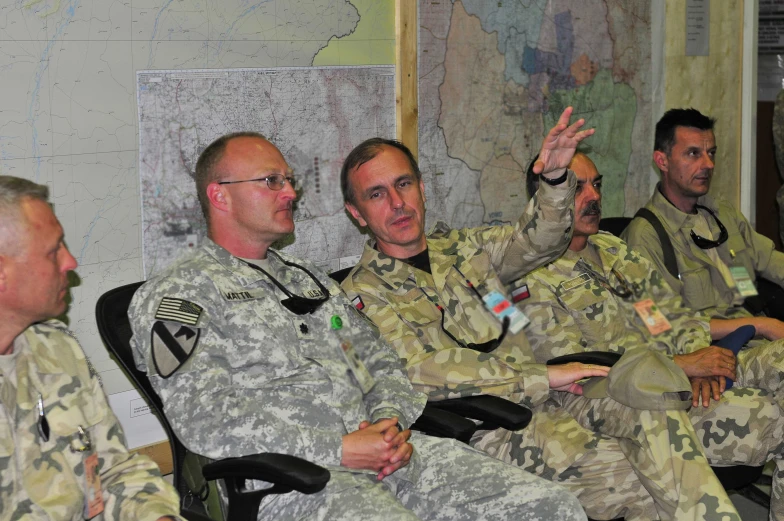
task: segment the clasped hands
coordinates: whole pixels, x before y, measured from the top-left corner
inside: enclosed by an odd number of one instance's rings
[[[376,471],[378,481],[390,475],[400,468],[408,464],[413,452],[413,447],[408,441],[411,435],[410,429],[398,431],[398,417],[394,417],[380,420],[373,424],[366,421],[360,422],[359,429],[343,436],[341,465],[350,468]]]
[[[674,355],[673,360],[685,373],[691,382],[693,395],[692,406],[697,407],[701,403],[703,407],[707,407],[710,403],[711,396],[717,402],[726,388],[726,379],[736,380],[736,367],[737,361],[735,356],[731,350],[715,346],[711,346],[683,355]]]

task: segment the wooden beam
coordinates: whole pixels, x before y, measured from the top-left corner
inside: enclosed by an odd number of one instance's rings
[[[172,474],[173,470],[173,460],[170,445],[168,441],[161,442],[137,448],[130,450],[131,453],[139,453],[147,456],[155,462],[159,466],[162,475]]]
[[[417,85],[418,81],[417,68],[417,0],[396,0],[396,108],[397,138],[410,148],[415,157],[418,155],[418,105]]]

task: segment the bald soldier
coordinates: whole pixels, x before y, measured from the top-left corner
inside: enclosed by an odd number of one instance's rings
[[[578,177],[579,188],[576,195],[574,235],[565,254],[555,261],[534,271],[514,284],[514,289],[525,285],[529,296],[517,304],[531,321],[527,332],[537,361],[543,363],[558,356],[594,351],[620,353],[639,348],[665,352],[692,382],[693,407],[687,412],[712,465],[761,465],[775,457],[777,468],[782,468],[784,421],[780,393],[755,377],[764,364],[772,364],[770,373],[783,372],[772,358],[758,359],[739,356],[737,360],[729,350],[712,345],[710,319],[684,306],[681,298],[667,283],[654,265],[618,238],[598,229],[601,212],[601,176],[589,156],[577,153],[570,166]],[[565,394],[560,402],[584,425],[603,434],[616,435],[614,430],[619,424],[617,406],[605,400],[580,400]],[[778,470],[774,476],[770,519],[783,519],[781,474]],[[733,388],[725,390],[726,377],[737,381]]]
[[[424,187],[417,164],[406,147],[395,141],[375,139],[362,143],[349,154],[342,169],[341,182],[346,208],[357,221],[371,230],[375,238],[367,243],[361,260],[344,281],[343,288],[359,310],[372,320],[397,350],[415,387],[427,393],[431,400],[482,394],[499,395],[533,409],[533,422],[522,431],[480,431],[471,443],[492,455],[563,484],[576,494],[590,517],[598,519],[737,519],[737,514],[701,454],[692,429],[683,413],[658,412],[630,415],[630,422],[642,427],[621,441],[597,434],[579,425],[551,396],[554,391],[581,394],[580,378],[607,375],[605,367],[573,363],[551,368],[535,362],[524,329],[526,320],[512,305],[504,285],[560,255],[569,242],[576,178],[565,170],[578,143],[593,132],[580,131],[582,120],[568,127],[571,109],[567,109],[544,140],[537,169],[543,176],[542,188],[515,225],[452,230],[443,225],[427,236],[424,230]],[[652,495],[657,504],[653,508],[647,495]],[[642,478],[647,494],[636,475]]]
[[[312,264],[270,248],[271,244],[294,232],[292,205],[296,197],[292,172],[278,148],[257,133],[244,132],[220,137],[202,152],[196,166],[196,191],[208,224],[208,238],[188,256],[148,281],[135,295],[129,311],[137,366],[148,373],[176,434],[193,453],[214,459],[274,451],[301,457],[328,468],[332,477],[324,490],[308,496],[297,492],[263,498],[259,518],[281,520],[321,519],[340,520],[572,520],[585,519],[575,498],[558,486],[490,458],[458,442],[411,433],[409,427],[421,413],[426,399],[411,387],[394,352],[353,308],[336,284]]]
[[[53,319],[66,311],[67,273],[78,266],[65,244],[63,231],[49,204],[47,187],[19,178],[0,175],[0,389],[0,520],[31,521],[101,519],[109,521],[159,521],[179,519],[179,500],[173,488],[162,479],[156,465],[145,456],[128,454],[121,427],[109,406],[99,380],[89,365],[76,339],[63,323]]]

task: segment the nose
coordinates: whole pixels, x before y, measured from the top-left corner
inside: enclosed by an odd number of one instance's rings
[[[704,156],[705,158],[704,163],[704,167],[707,169],[713,169],[715,164],[714,158],[712,158],[707,152]]]
[[[61,265],[61,270],[66,273],[75,269],[79,265],[75,258],[70,252],[67,247],[63,246],[64,250],[64,256],[63,261]]]
[[[601,199],[601,192],[592,184],[587,184],[583,189],[585,193],[585,197],[587,201],[597,201]]]
[[[297,196],[296,190],[294,188],[293,184],[287,181],[286,181],[283,187],[280,191],[280,196],[287,200],[295,200]]]
[[[402,197],[398,194],[397,190],[390,190],[390,203],[393,209],[400,209],[404,207],[405,203]]]

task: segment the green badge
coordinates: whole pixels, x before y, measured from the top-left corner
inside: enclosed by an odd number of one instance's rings
[[[337,315],[333,315],[330,320],[330,322],[332,329],[339,330],[343,327],[343,322],[341,318]]]

